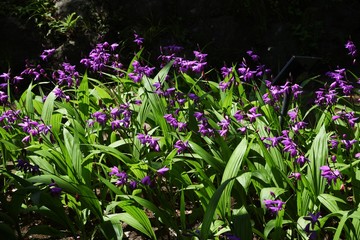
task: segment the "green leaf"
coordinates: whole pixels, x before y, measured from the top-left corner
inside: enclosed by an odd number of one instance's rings
[[[129,205],[129,201],[120,201],[119,206],[128,214],[127,218],[122,218],[121,220],[127,223],[131,226],[137,229],[152,239],[157,239],[155,234],[152,228],[150,221],[148,217],[144,212],[144,211],[134,206]]]
[[[325,187],[325,178],[321,177],[321,172],[320,167],[327,164],[328,152],[328,137],[325,130],[325,127],[323,126],[318,133],[315,138],[313,142],[309,151],[309,162],[308,166],[309,168],[306,177],[310,185],[305,187],[311,189],[314,203],[319,194],[324,193]],[[308,209],[311,211],[313,209]]]
[[[33,97],[32,88],[32,82],[31,82],[26,92],[26,96],[25,107],[27,113],[30,119],[33,119],[34,115]]]
[[[235,178],[231,179],[228,179],[220,185],[220,186],[215,192],[211,198],[208,205],[207,205],[204,217],[202,222],[200,234],[200,239],[208,239],[210,232],[211,223],[213,222],[213,218],[219,201],[221,197],[223,192],[229,183],[233,181]]]
[[[223,183],[230,179],[234,179],[233,178],[238,176],[240,168],[244,159],[246,157],[248,142],[246,138],[243,138],[236,148],[233,152],[225,168],[222,179],[221,183]],[[233,182],[230,182],[227,186],[223,193],[219,202],[219,208],[220,212],[225,219],[226,216],[226,211],[230,212],[231,196],[231,191],[233,186]]]
[[[339,198],[329,194],[321,194],[318,196],[318,200],[331,212],[336,212],[342,210],[338,205],[338,203],[342,203],[342,204],[346,205],[346,202],[343,200]]]
[[[81,184],[80,183],[77,187],[79,195],[80,202],[86,207],[96,216],[98,220],[103,221],[103,213],[101,208],[100,203],[98,199],[93,190],[89,187],[85,185]]]
[[[347,213],[343,215],[340,221],[337,226],[336,231],[333,238],[335,240],[339,240],[340,238],[340,236],[345,224],[348,219],[348,213]]]
[[[233,212],[233,218],[234,232],[235,236],[240,237],[240,239],[252,239],[253,235],[252,229],[251,218],[251,217],[247,210],[245,206],[244,206],[239,209],[234,209]]]
[[[200,146],[195,143],[196,142],[188,141],[189,145],[193,151],[201,157],[202,157],[204,161],[208,163],[210,166],[214,167],[215,170],[219,172],[222,172],[224,168],[224,164],[218,159],[214,157],[205,150]]]
[[[79,181],[82,177],[82,157],[80,149],[80,145],[77,132],[75,128],[74,131],[74,136],[72,136],[70,132],[65,128],[64,128],[63,132],[64,138],[64,142],[68,155],[69,155],[70,161],[66,161],[69,163],[70,162],[72,167],[71,171]]]
[[[109,154],[115,157],[126,164],[136,163],[137,162],[127,156],[123,153],[112,147],[108,146],[101,145],[95,144],[93,144],[92,147],[102,150],[104,153]]]
[[[44,104],[42,111],[41,118],[43,120],[44,124],[49,125],[51,121],[51,119],[54,109],[54,102],[56,98],[56,97],[53,90],[47,97]]]

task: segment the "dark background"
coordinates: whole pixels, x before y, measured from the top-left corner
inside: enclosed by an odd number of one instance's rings
[[[130,60],[137,48],[133,42],[133,31],[145,38],[145,48],[151,59],[155,60],[160,53],[159,46],[178,44],[188,50],[188,57],[192,58],[191,50],[201,50],[208,54],[208,61],[211,67],[219,68],[224,64],[239,63],[247,50],[255,50],[261,57],[263,62],[277,72],[292,55],[320,56],[327,67],[349,65],[351,61],[344,46],[347,40],[351,39],[356,43],[360,43],[360,2],[353,0],[321,0],[317,1],[301,0],[278,1],[272,0],[199,0],[195,1],[183,0],[118,0],[64,0],[60,1],[44,0],[4,0],[0,5],[0,71],[7,72],[9,68],[15,73],[23,69],[25,59],[37,59],[43,49],[55,47],[59,50],[58,58],[78,65],[80,59],[85,56],[98,41],[121,42],[124,61]],[[74,27],[60,31],[56,25],[73,11],[82,17]]]

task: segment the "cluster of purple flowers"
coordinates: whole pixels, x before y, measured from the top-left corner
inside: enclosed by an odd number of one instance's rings
[[[40,56],[41,59],[45,61],[49,59],[48,58],[55,54],[56,50],[55,48],[51,48],[53,49],[49,49],[43,50],[43,52]]]
[[[101,125],[105,125],[108,119],[108,118],[107,114],[101,111],[99,111],[92,113],[91,116],[93,118],[88,120],[88,124],[91,128],[93,126],[95,122],[97,122]]]
[[[263,143],[264,143],[267,148],[273,147],[277,147],[280,143],[284,146],[282,150],[289,153],[291,157],[295,158],[296,156],[296,163],[300,165],[301,168],[306,162],[309,162],[308,158],[306,158],[303,154],[302,155],[298,149],[297,145],[294,141],[289,135],[290,131],[288,130],[283,130],[281,136],[270,137],[266,137],[262,138]],[[298,179],[298,175],[294,173],[296,175],[291,175],[291,177],[296,177],[294,178]]]
[[[231,122],[230,118],[228,116],[224,116],[224,119],[217,123],[221,128],[222,129],[218,130],[220,136],[224,137],[228,133]]]
[[[140,61],[139,63],[136,59],[132,64],[133,70],[134,71],[128,74],[129,78],[133,80],[136,83],[142,82],[141,81],[144,75],[148,77],[150,77],[150,74],[151,76],[153,72],[155,68],[156,67],[141,66]]]
[[[62,85],[67,84],[68,87],[77,86],[79,86],[80,82],[80,76],[78,72],[76,70],[76,66],[64,62],[63,64],[62,62],[61,68],[53,72],[52,77],[57,83],[57,84],[61,86]]]
[[[115,167],[112,167],[110,172],[109,175],[112,176],[116,176],[117,178],[117,180],[115,184],[118,186],[122,186],[126,184],[128,181],[128,176],[126,172],[124,171],[119,171],[118,167],[114,166]],[[130,188],[132,185],[133,184],[130,184]]]
[[[20,115],[21,111],[19,110],[11,110],[11,109],[2,113],[0,117],[0,123],[2,123],[2,127],[7,130],[11,128],[11,124],[12,126],[19,118],[20,120]]]
[[[2,73],[0,76],[0,77],[2,80],[2,82],[0,84],[0,89],[6,89],[6,88],[8,85],[9,84],[17,85],[18,84],[23,80],[23,77],[21,76],[16,76],[12,78],[11,77],[9,72],[5,73]],[[3,92],[1,92],[2,94],[2,96],[0,96],[0,103],[3,103],[7,101],[7,96],[5,100],[4,96],[5,96]]]
[[[260,78],[264,76],[264,74],[268,74],[271,72],[270,69],[266,69],[265,65],[261,64],[260,61],[260,57],[251,50],[247,51],[247,53],[251,59],[256,65],[256,66],[253,71],[250,66],[249,66],[244,58],[237,70],[239,77],[242,81],[247,82],[251,81],[253,78],[258,77]],[[234,69],[225,65],[219,70],[221,70],[221,74],[224,79],[224,80],[219,83],[219,87],[221,91],[225,91],[225,90],[230,88],[235,82],[236,84],[233,74],[232,76],[233,70]]]
[[[279,108],[279,106],[275,104],[281,104],[281,101],[284,95],[290,92],[293,94],[294,99],[297,99],[301,94],[303,92],[301,86],[297,84],[292,84],[292,83],[288,81],[283,85],[279,86],[275,85],[272,85],[270,81],[266,81],[266,85],[269,89],[269,93],[265,93],[262,97],[265,104]]]
[[[268,209],[269,210],[271,214],[276,215],[277,215],[278,212],[282,210],[285,203],[286,202],[284,202],[280,200],[276,200],[266,199],[262,202],[264,202],[266,209]]]
[[[120,128],[120,127],[129,128],[131,121],[132,112],[130,109],[130,104],[128,103],[123,103],[125,104],[120,104],[120,106],[116,107],[111,109],[110,114],[112,120],[110,123],[113,130]]]
[[[196,112],[195,111],[194,116],[198,122],[198,128],[199,128],[198,132],[203,136],[213,136],[214,134],[214,129],[212,128],[211,127],[209,123],[208,124],[208,120],[205,116],[204,113],[200,112]]]
[[[294,109],[289,111],[288,110],[288,114],[290,118],[291,126],[292,130],[296,133],[298,133],[300,129],[304,129],[306,126],[308,124],[303,121],[297,121],[298,113],[298,109]]]
[[[354,64],[356,60],[355,59],[356,55],[357,57],[357,49],[354,43],[352,42],[354,41],[349,40],[348,41],[345,45],[345,48],[349,51],[348,53],[353,59]]]
[[[34,165],[29,162],[29,161],[21,159],[18,159],[17,164],[18,165],[16,165],[18,169],[24,171],[24,173],[30,172],[31,173],[34,175],[36,174],[40,174],[40,169],[38,165]]]
[[[283,151],[285,152],[289,152],[291,156],[291,157],[295,157],[299,154],[298,153],[297,145],[289,135],[289,130],[283,130],[282,133],[283,134],[282,137],[281,143],[282,143],[284,147]]]
[[[321,172],[321,176],[325,178],[328,182],[328,184],[331,184],[332,180],[335,184],[338,178],[341,178],[341,174],[339,170],[335,169],[336,170],[332,170],[328,165],[325,165],[320,167]]]
[[[145,39],[139,36],[141,35],[138,35],[135,31],[134,36],[134,40],[133,42],[137,44],[140,48],[142,47],[144,40]]]
[[[23,77],[27,76],[35,81],[39,81],[41,77],[45,78],[46,80],[48,77],[46,72],[41,66],[40,64],[36,65],[36,66],[28,61],[26,61],[25,69],[20,73],[21,77]]]
[[[337,94],[338,94],[338,90],[342,91],[345,96],[347,96],[351,94],[354,87],[347,79],[346,76],[346,69],[342,68],[344,69],[337,69],[333,72],[329,72],[328,71],[327,76],[329,76],[332,81],[328,87],[326,83],[324,87],[325,88],[321,88],[317,91],[315,91],[316,95],[315,103],[318,105],[333,106],[331,105],[337,104],[336,103],[338,99]]]
[[[111,107],[108,114],[107,111],[109,111],[105,109],[92,113],[91,116],[92,118],[88,120],[88,126],[92,127],[95,123],[96,122],[103,126],[105,126],[108,120],[110,119],[110,123],[112,130],[118,129],[122,127],[126,128],[130,128],[132,112],[130,108],[130,103],[124,103],[112,108]]]
[[[250,123],[251,123],[255,122],[256,118],[260,117],[261,116],[263,115],[259,113],[257,113],[257,107],[253,107],[249,109],[249,113],[247,115],[249,119]]]
[[[148,145],[150,148],[151,149],[155,151],[160,151],[160,146],[158,142],[160,140],[156,138],[153,138],[152,136],[139,133],[137,136],[137,137],[140,141],[140,143],[144,145]]]
[[[61,89],[57,87],[57,88],[54,89],[54,93],[57,98],[64,99],[68,102],[70,100],[70,96],[66,95],[65,94]]]
[[[188,149],[189,145],[188,141],[177,140],[175,144],[174,145],[174,146],[177,150],[177,154],[181,154],[182,153]]]
[[[129,176],[128,175],[125,171],[120,171],[118,167],[115,166],[110,169],[109,175],[111,176],[115,176],[117,179],[115,183],[115,185],[119,186],[123,186],[125,185],[129,186],[129,188],[133,190],[137,188],[139,183],[135,180],[130,180]],[[147,175],[141,179],[140,182],[143,186],[147,186],[154,187],[155,185],[155,180],[154,176],[153,178],[148,175]],[[169,168],[165,167],[164,167],[157,170],[157,175],[160,176],[164,176],[169,170]]]
[[[164,91],[163,87],[160,82],[156,82],[152,85],[155,87],[155,93],[159,96],[165,97],[169,107],[177,107],[179,108],[175,109],[175,113],[176,115],[180,111],[179,107],[183,107],[187,100],[187,99],[185,94],[180,91],[176,90],[176,88],[172,87],[168,88]],[[191,93],[188,96],[189,99],[196,101],[198,100],[198,98],[195,94]]]
[[[97,44],[95,48],[89,53],[89,57],[81,59],[80,62],[81,63],[95,72],[100,72],[105,70],[105,68],[110,66],[116,70],[117,73],[119,71],[116,69],[120,69],[124,66],[119,62],[119,54],[116,54],[115,51],[119,44],[116,43],[110,44],[107,42],[103,42],[105,43],[101,43]]]
[[[171,114],[168,114],[164,115],[164,118],[167,122],[168,123],[173,127],[176,129],[178,129],[181,133],[181,131],[185,131],[187,127],[187,123],[185,122],[180,122]]]
[[[347,121],[350,127],[353,128],[354,128],[356,121],[360,118],[356,117],[355,118],[355,113],[353,111],[349,112],[342,110],[342,111],[337,113],[337,114],[332,117],[333,122],[334,121],[338,119],[341,119]]]
[[[339,145],[340,141],[344,147],[347,151],[351,149],[354,144],[358,142],[356,139],[352,139],[350,140],[345,138],[348,137],[344,133],[341,140],[339,140],[337,135],[332,135],[330,140],[329,141],[331,149],[337,149]]]
[[[31,138],[31,137],[40,136],[41,134],[45,135],[49,133],[51,129],[51,126],[49,125],[45,125],[44,123],[40,123],[36,121],[30,119],[29,117],[25,116],[22,120],[22,122],[18,124],[18,125],[22,127],[23,131],[28,134],[28,135],[23,138],[22,141],[23,142],[29,142]]]
[[[182,49],[182,47],[171,45],[173,46],[162,47],[161,49],[162,53],[158,58],[162,60],[162,62],[161,66],[163,66],[167,63],[173,61],[174,61],[173,66],[181,72],[191,72],[199,74],[203,73],[204,69],[205,68],[207,64],[206,60],[207,54],[202,53],[198,51],[193,51],[194,57],[195,55],[195,60],[188,60],[181,57],[176,56]]]

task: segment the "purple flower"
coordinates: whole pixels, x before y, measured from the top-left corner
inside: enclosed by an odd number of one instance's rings
[[[220,135],[221,136],[225,136],[227,133],[229,129],[230,124],[231,122],[230,123],[230,118],[227,116],[225,116],[224,119],[217,123],[221,128],[221,130],[218,130],[218,131]]]
[[[92,117],[93,117],[96,119],[94,120],[100,124],[104,125],[106,123],[107,119],[107,115],[105,113],[98,111],[94,113],[93,112]]]
[[[62,189],[63,188],[58,187],[56,183],[52,180],[52,181],[53,182],[48,185],[50,190],[50,194],[54,197],[59,197],[61,193]]]
[[[301,129],[305,129],[305,128],[307,124],[306,122],[300,121],[301,122],[296,122],[292,128],[295,133],[299,133],[297,132]]]
[[[297,172],[293,173],[292,172],[289,176],[289,178],[294,178],[296,180],[300,180],[301,178],[301,173]]]
[[[162,168],[157,170],[157,173],[161,176],[162,176],[167,172],[169,171],[169,168],[165,167]]]
[[[178,154],[182,153],[187,150],[189,146],[188,141],[177,140],[175,144],[174,145],[175,148],[177,148],[177,154]]]
[[[295,122],[296,118],[298,114],[298,109],[293,109],[295,110],[288,111],[288,115],[289,115],[291,121]]]
[[[144,185],[148,185],[149,187],[152,183],[150,176],[149,177],[148,175],[144,177],[141,181],[141,183]]]
[[[0,103],[3,104],[7,103],[8,101],[8,95],[1,91],[0,92]]]
[[[228,82],[221,81],[219,84],[219,89],[224,92],[224,91],[230,87],[232,83],[232,81],[228,81]]]
[[[354,43],[350,40],[347,40],[349,41],[345,44],[345,48],[350,52],[348,54],[352,56],[354,58],[356,57],[357,53],[357,49]]]
[[[233,115],[235,119],[239,122],[244,119],[244,116],[242,115],[240,110],[236,111],[234,115]]]
[[[55,48],[50,49],[44,50],[42,54],[40,55],[41,59],[45,61],[46,60],[55,53],[56,49],[55,51]]]
[[[227,240],[241,240],[241,238],[234,235],[230,233],[225,233],[224,236],[225,236]]]
[[[20,81],[21,83],[24,78],[20,76],[15,76],[12,81],[13,81],[13,84],[17,85],[18,83],[19,85]]]
[[[308,234],[309,238],[309,239],[313,240],[317,239],[317,231],[314,231],[314,228],[317,223],[320,227],[320,223],[318,219],[321,218],[320,212],[319,212],[314,214],[310,213],[309,214],[309,215],[304,217],[304,220],[310,221],[310,223],[309,223],[305,226],[304,231]],[[312,230],[310,230],[310,225],[311,227]]]
[[[229,67],[229,68],[225,66],[224,66],[220,69],[221,71],[221,73],[223,77],[224,78],[229,77],[232,72],[232,67]]]
[[[247,127],[245,126],[243,127],[241,127],[237,129],[241,134],[245,134],[247,129]]]
[[[119,171],[118,167],[114,166],[115,167],[112,167],[110,172],[109,175],[111,176],[116,175],[120,172]]]
[[[140,37],[135,31],[134,36],[134,43],[135,43],[141,48],[144,41],[144,38]]]
[[[353,145],[358,141],[354,139],[352,140],[341,140],[341,141],[345,146],[346,150],[350,150]]]
[[[286,152],[289,152],[292,157],[296,157],[294,156],[298,155],[298,152],[296,143],[289,137],[287,129],[283,131],[282,141],[281,141],[284,146],[284,149],[282,149]]]
[[[121,172],[116,173],[116,177],[118,177],[118,178],[115,184],[118,186],[122,186],[126,184],[128,177],[127,173],[123,171]]]
[[[282,138],[283,137],[268,137],[264,139],[267,140],[271,141],[271,145],[269,146],[275,147],[279,144]]]
[[[283,209],[283,205],[286,203],[280,200],[275,200],[265,199],[264,202],[265,206],[271,213],[272,214],[276,215],[277,213]]]
[[[34,175],[36,174],[40,174],[40,170],[39,166],[31,164],[31,163],[26,160],[20,159],[18,159],[17,164],[18,165],[16,165],[18,169],[24,171],[24,173],[30,172]]]
[[[339,141],[335,139],[331,139],[330,141],[331,147],[331,149],[334,149],[338,147]]]
[[[194,54],[196,58],[199,62],[203,62],[206,61],[206,58],[208,54],[205,54],[198,51],[193,51]]]
[[[301,155],[297,157],[296,161],[300,166],[301,167],[306,163],[304,162],[309,162],[309,161],[305,156]]]
[[[253,52],[252,50],[248,50],[246,53],[251,57],[254,62],[256,62],[260,60],[260,57]]]
[[[341,178],[341,173],[337,169],[333,171],[329,166],[325,165],[320,167],[321,172],[321,176],[327,179],[329,185],[333,180],[334,184],[338,178]]]
[[[62,85],[66,83],[68,87],[74,86],[73,85],[75,79],[75,85],[78,86],[80,82],[79,83],[80,76],[78,72],[76,71],[75,66],[76,65],[71,65],[68,63],[64,62],[61,66],[62,68],[58,70],[53,72],[52,76],[54,80],[56,80],[59,85]]]
[[[88,58],[81,59],[80,63],[91,69],[91,70],[95,72],[97,71],[101,71],[105,70],[106,67],[111,66],[113,67],[115,72],[119,73],[118,69],[115,68],[119,68],[123,67],[121,63],[119,63],[119,54],[109,53],[109,50],[114,51],[118,45],[117,43],[110,44],[106,42],[103,43],[98,43],[95,48],[90,51],[89,56]]]
[[[116,43],[114,43],[110,45],[111,50],[113,51],[117,50],[115,49],[120,45]]]
[[[149,135],[146,135],[139,133],[137,136],[138,139],[140,140],[141,144],[145,145],[148,144],[150,148],[151,149],[156,151],[160,151],[160,147],[158,141],[159,139],[154,138]]]
[[[133,190],[136,189],[137,185],[137,182],[135,180],[131,180],[129,183],[130,190],[131,189]]]
[[[251,113],[246,115],[249,117],[249,121],[252,123],[255,122],[256,118],[262,116],[262,114],[256,113],[257,109],[257,107],[253,107],[248,111]]]
[[[10,79],[10,73],[9,72],[7,73],[2,73],[0,76],[0,78],[3,78],[4,82],[8,82]]]

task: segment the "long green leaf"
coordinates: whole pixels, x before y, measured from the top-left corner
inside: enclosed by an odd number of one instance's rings
[[[144,211],[134,206],[129,205],[128,201],[123,201],[119,203],[119,206],[127,213],[129,218],[124,219],[120,219],[140,231],[145,234],[152,239],[157,239],[148,217],[144,212]]]
[[[233,181],[236,178],[231,178],[233,179],[228,179],[220,185],[220,186],[213,195],[208,205],[207,205],[205,214],[202,222],[200,234],[200,239],[208,239],[208,237],[210,233],[210,227],[213,220],[214,215],[217,208],[218,203],[223,193],[223,192],[229,183]]]
[[[313,200],[315,201],[320,194],[324,193],[325,187],[325,178],[321,177],[320,166],[326,165],[328,156],[328,137],[325,130],[324,125],[320,130],[318,134],[317,134],[309,151],[309,169],[306,177],[310,185],[305,187],[312,189]],[[309,211],[313,211],[310,208]]]
[[[51,117],[53,113],[54,109],[54,102],[56,98],[56,97],[53,91],[47,96],[47,97],[44,104],[42,111],[41,117],[43,121],[46,125],[49,125],[51,121]]]
[[[231,179],[238,176],[240,168],[244,159],[246,156],[247,151],[248,147],[248,142],[246,138],[243,138],[236,148],[233,152],[225,168],[221,183],[225,182],[229,179]],[[230,211],[231,197],[231,191],[233,186],[233,182],[230,182],[225,189],[219,202],[219,208],[222,215],[224,218],[226,215],[226,211]]]
[[[208,163],[211,166],[215,168],[218,172],[222,172],[224,168],[224,163],[218,159],[214,157],[205,150],[200,146],[195,143],[196,142],[189,141],[189,144],[191,148],[194,152],[195,153],[202,157],[204,161]]]

